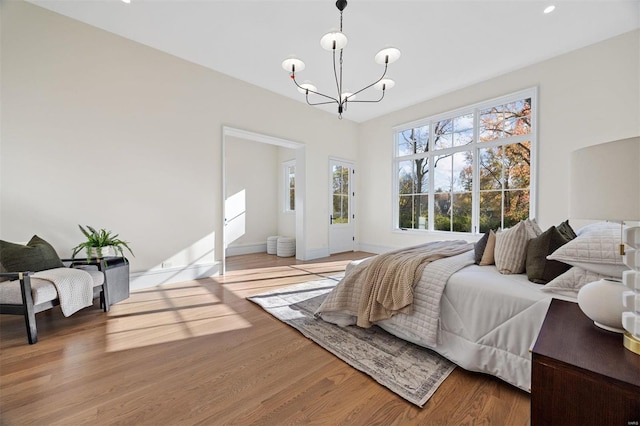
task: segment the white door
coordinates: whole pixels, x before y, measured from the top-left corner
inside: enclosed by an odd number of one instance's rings
[[[354,225],[355,215],[353,211],[353,198],[355,194],[353,190],[354,164],[340,160],[330,159],[330,196],[329,239],[329,250],[330,254],[350,251],[354,251],[355,241]]]

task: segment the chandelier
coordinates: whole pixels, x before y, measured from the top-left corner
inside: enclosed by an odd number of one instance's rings
[[[358,102],[365,103],[374,103],[379,102],[384,98],[385,90],[393,87],[395,82],[386,76],[388,64],[395,62],[400,56],[400,50],[393,47],[388,47],[379,51],[375,56],[375,62],[385,66],[381,78],[353,93],[343,90],[343,50],[347,43],[347,38],[342,31],[343,11],[347,5],[347,0],[337,0],[336,6],[340,12],[340,31],[333,31],[326,34],[321,38],[320,43],[323,48],[332,52],[334,75],[337,91],[336,97],[321,93],[312,83],[308,82],[299,83],[296,79],[296,73],[304,70],[305,66],[304,62],[293,56],[286,59],[282,62],[282,67],[290,73],[290,77],[297,87],[299,92],[305,94],[307,103],[311,105],[338,104],[338,117],[342,119],[342,113],[346,111],[348,103]],[[356,95],[372,87],[381,91],[380,99],[362,100],[356,100]]]

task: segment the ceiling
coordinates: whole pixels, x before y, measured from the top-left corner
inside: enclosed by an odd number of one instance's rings
[[[344,50],[344,87],[353,92],[375,81],[382,73],[383,67],[374,62],[374,56],[382,47],[393,46],[402,50],[401,59],[390,65],[388,75],[396,81],[395,87],[387,92],[382,102],[371,104],[352,104],[344,115],[346,119],[361,122],[620,34],[640,27],[640,0],[507,0],[425,0],[401,1],[351,0],[344,12],[343,32],[348,36],[348,44]],[[333,76],[331,54],[320,47],[319,38],[331,29],[339,28],[339,13],[332,0],[131,0],[130,5],[117,0],[29,0],[34,4],[212,69],[304,103],[304,95],[298,93],[280,62],[293,53],[306,62],[306,69],[296,75],[300,81],[311,80],[321,92],[334,95],[336,85]],[[542,10],[551,3],[557,5],[554,12],[545,15]],[[381,92],[372,91],[371,96],[359,95],[360,100],[373,98]],[[322,108],[335,113],[336,105],[308,108]]]

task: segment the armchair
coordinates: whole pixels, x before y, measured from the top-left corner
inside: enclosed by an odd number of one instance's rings
[[[68,316],[80,309],[90,305],[95,298],[100,298],[100,306],[106,313],[109,309],[109,301],[105,275],[106,259],[97,259],[93,261],[89,259],[59,259],[50,245],[35,235],[26,246],[0,241],[0,314],[23,315],[25,322],[28,341],[31,345],[37,342],[36,314],[60,304],[64,315]],[[28,260],[22,264],[20,258],[23,254]],[[42,254],[49,259],[42,264]],[[33,258],[37,258],[41,263],[34,262]],[[22,271],[9,271],[14,268]],[[55,256],[54,260],[51,251]]]

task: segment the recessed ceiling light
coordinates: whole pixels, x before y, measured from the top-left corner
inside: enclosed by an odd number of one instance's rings
[[[544,13],[547,14],[548,14],[554,11],[555,9],[555,5],[551,5],[549,6],[544,9]]]
[[[131,0],[123,0],[121,1],[127,4],[130,4],[131,2]]]

